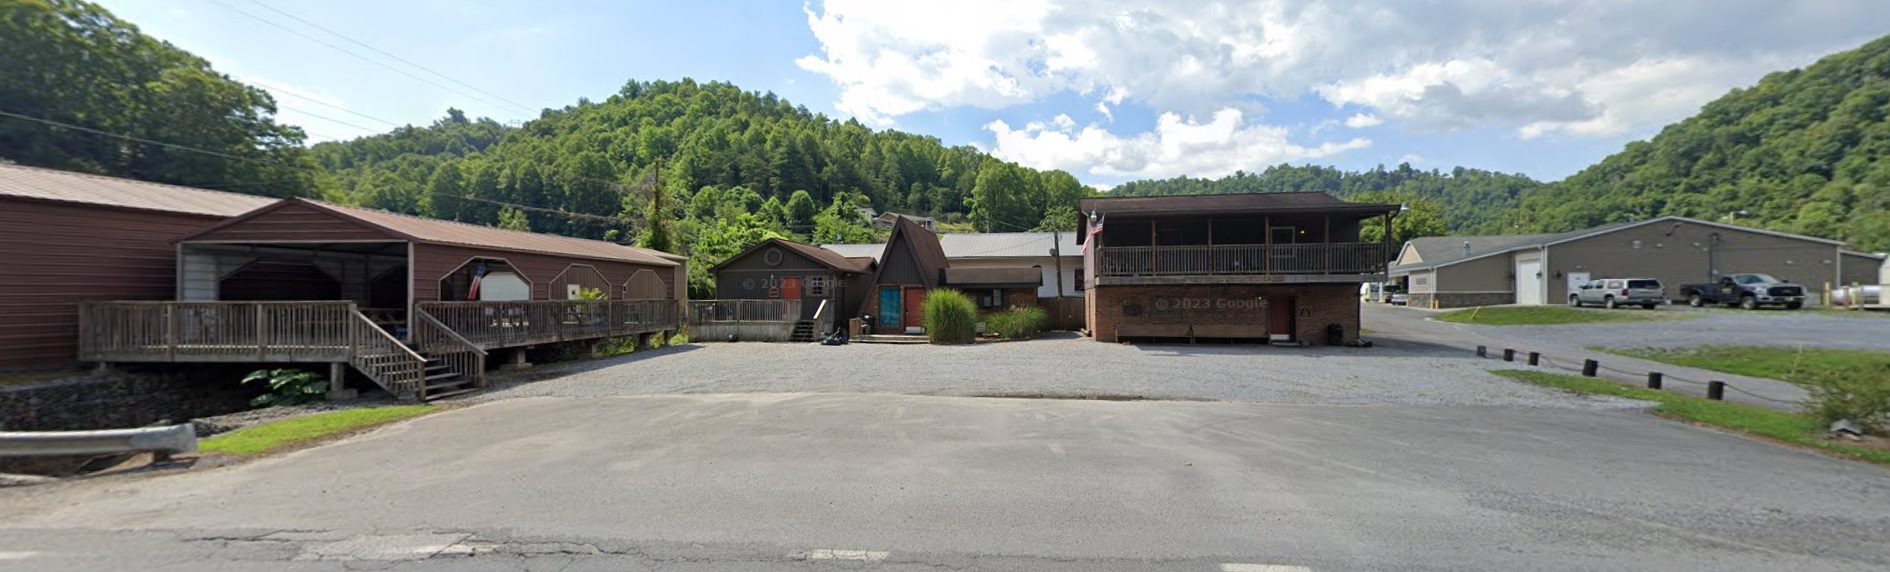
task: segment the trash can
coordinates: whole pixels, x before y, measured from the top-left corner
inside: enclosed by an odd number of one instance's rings
[[[1343,326],[1339,324],[1333,323],[1326,326],[1326,341],[1327,345],[1337,346],[1343,344],[1345,332]]]

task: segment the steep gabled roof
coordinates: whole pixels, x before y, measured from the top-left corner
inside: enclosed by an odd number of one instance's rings
[[[943,270],[949,267],[949,263],[940,245],[937,234],[924,228],[913,220],[905,217],[898,217],[894,224],[892,232],[880,257],[880,266],[875,272],[875,283],[879,282],[887,266],[886,261],[895,254],[896,249],[902,249],[911,255],[914,261],[919,267],[919,272],[926,288],[933,288],[938,286]]]
[[[836,271],[848,273],[865,273],[871,271],[872,259],[858,260],[851,259],[833,251],[780,238],[769,238],[738,253],[709,268],[709,272],[714,272],[729,264],[744,258],[770,245],[781,247],[816,263]]]
[[[1053,244],[1057,245],[1063,257],[1081,257],[1082,251],[1076,240],[1076,232],[1051,233],[1047,232],[1012,232],[1008,233],[951,233],[938,235],[938,242],[948,260],[987,258],[1010,258],[1047,257]],[[861,256],[876,257],[882,253],[885,247],[884,243],[868,244],[828,244],[820,247],[850,257]]]
[[[0,196],[47,201],[95,205],[131,209],[222,217],[237,216],[269,205],[278,200],[273,198],[201,189],[121,178],[18,165],[0,163]]]
[[[268,212],[297,205],[302,205],[351,220],[386,233],[395,238],[424,243],[463,246],[496,250],[534,253],[660,266],[677,267],[682,259],[666,253],[601,241],[519,231],[407,215],[298,198],[290,198],[226,221],[179,240],[185,242],[237,225]]]

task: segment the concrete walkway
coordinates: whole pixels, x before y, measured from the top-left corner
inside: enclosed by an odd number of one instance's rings
[[[1809,393],[1796,385],[1772,379],[1751,377],[1675,365],[1590,350],[1584,347],[1541,342],[1524,342],[1503,337],[1505,326],[1482,326],[1443,322],[1427,319],[1441,312],[1368,303],[1363,310],[1363,327],[1370,331],[1367,339],[1387,338],[1408,343],[1433,344],[1473,352],[1477,345],[1487,346],[1493,359],[1500,360],[1503,348],[1517,349],[1516,368],[1527,368],[1525,360],[1529,351],[1540,352],[1554,364],[1541,367],[1544,371],[1578,374],[1584,359],[1595,359],[1604,367],[1600,376],[1644,387],[1646,371],[1659,371],[1668,377],[1663,389],[1703,397],[1708,389],[1704,382],[1714,380],[1724,381],[1729,385],[1725,400],[1794,412]],[[1562,328],[1613,328],[1628,336],[1634,336],[1631,322],[1558,325]]]

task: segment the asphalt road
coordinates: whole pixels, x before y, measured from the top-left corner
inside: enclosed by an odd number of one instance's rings
[[[1703,319],[1650,322],[1617,322],[1536,326],[1497,326],[1460,324],[1428,320],[1440,312],[1374,304],[1363,307],[1363,326],[1373,334],[1366,337],[1386,340],[1396,344],[1421,344],[1471,353],[1477,345],[1487,346],[1492,356],[1499,356],[1505,347],[1518,350],[1517,363],[1484,362],[1486,367],[1524,368],[1527,352],[1539,352],[1550,358],[1541,369],[1557,373],[1574,373],[1586,359],[1596,359],[1604,369],[1598,372],[1601,376],[1636,385],[1645,383],[1645,372],[1658,371],[1669,376],[1664,389],[1699,396],[1706,395],[1706,381],[1726,381],[1733,389],[1725,393],[1725,400],[1784,410],[1798,410],[1808,394],[1803,388],[1777,380],[1742,376],[1639,359],[1588,349],[1592,346],[1615,347],[1675,347],[1668,341],[1678,335],[1669,330],[1693,328],[1709,333],[1731,331],[1732,324],[1749,325],[1740,318],[1710,315]],[[1871,317],[1818,317],[1799,312],[1797,316],[1841,321],[1851,328],[1875,324],[1890,328],[1890,319]],[[1722,337],[1724,343],[1750,343],[1751,333],[1743,337]]]
[[[745,394],[500,400],[436,415],[343,442],[238,466],[180,474],[0,490],[0,568],[28,570],[634,569],[691,570],[795,569],[1192,570],[1880,570],[1890,567],[1890,472],[1615,409],[1038,400],[887,395]]]

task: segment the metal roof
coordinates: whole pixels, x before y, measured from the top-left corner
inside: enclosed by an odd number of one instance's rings
[[[742,259],[770,245],[784,248],[812,261],[837,271],[851,273],[865,273],[873,271],[874,258],[868,257],[847,257],[837,252],[777,237],[767,239],[710,267],[709,272],[715,272],[729,264]]]
[[[1410,265],[1392,264],[1389,270],[1394,273],[1426,270],[1513,251],[1544,247],[1634,227],[1662,222],[1684,222],[1812,242],[1836,245],[1841,243],[1827,239],[1676,216],[1663,216],[1644,220],[1613,223],[1585,229],[1558,233],[1519,235],[1427,237],[1410,240],[1407,245],[1416,250],[1421,261]],[[1466,243],[1470,245],[1467,253],[1463,247]]]
[[[303,199],[287,199],[293,201],[305,201],[420,242],[434,243],[622,261],[661,266],[678,266],[676,257],[658,251],[601,241],[529,232],[516,231],[466,223],[427,218]]]
[[[1062,257],[1081,257],[1081,247],[1076,241],[1077,232],[1052,233],[1048,232],[1015,232],[1011,233],[952,233],[939,235],[939,242],[947,259],[1047,257],[1053,244],[1057,244]],[[828,244],[820,247],[847,257],[879,257],[884,249],[884,243],[869,244]]]
[[[232,217],[272,204],[277,199],[266,197],[208,190],[128,179],[10,164],[0,164],[0,196],[95,205],[132,209],[223,217]]]

